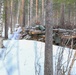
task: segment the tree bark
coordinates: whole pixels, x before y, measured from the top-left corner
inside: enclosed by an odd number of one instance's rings
[[[60,26],[64,27],[64,3],[61,3],[61,8],[60,13],[61,11],[60,22]]]
[[[28,0],[28,27],[30,24],[30,3],[29,5],[30,0]]]
[[[32,11],[33,13],[33,0],[30,0],[30,25],[32,25],[32,17],[33,19],[32,15],[33,17]]]
[[[3,40],[2,36],[3,26],[3,9],[2,11],[3,7],[3,1],[0,1],[0,48],[4,47],[3,46]]]
[[[20,18],[19,20],[20,14],[20,10],[21,0],[18,0],[18,5],[17,16],[17,24],[21,22],[19,22]]]
[[[38,0],[36,0],[36,23],[38,20]]]
[[[22,27],[25,27],[25,14],[26,16],[25,9],[25,0],[24,0],[24,4],[23,9],[24,10],[23,13],[23,23]]]
[[[11,19],[10,28],[11,28],[10,33],[13,33],[12,28],[12,13],[13,15],[12,11],[13,5],[13,1],[11,0],[11,9],[10,16],[11,14],[10,19]]]
[[[45,66],[44,71],[44,75],[53,75],[53,57],[52,44],[52,35],[53,31],[52,33],[53,29],[53,20],[52,16],[53,18],[52,13],[53,15],[52,6],[52,0],[46,0],[46,20],[45,18],[46,26],[46,32],[45,37],[46,35],[45,42],[45,59],[44,68]]]
[[[8,19],[9,21],[8,16],[8,0],[6,0],[4,6],[5,4],[5,39],[9,38],[8,37],[8,28],[9,23]]]
[[[68,4],[68,25],[71,25],[70,18],[71,20],[71,13],[70,6],[72,5]]]
[[[45,22],[45,18],[44,13],[45,12],[44,9],[44,0],[42,0],[42,25],[46,24],[43,22]]]
[[[24,2],[25,4],[24,0],[21,0],[21,4],[20,13],[21,11],[20,16],[20,25],[23,27],[24,26],[23,23],[24,11],[25,11],[24,8]]]

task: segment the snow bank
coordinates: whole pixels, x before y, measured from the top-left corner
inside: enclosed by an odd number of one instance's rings
[[[45,48],[45,44],[42,42],[35,41],[29,40],[7,40],[3,42],[4,46],[6,47],[5,52],[3,56],[0,60],[0,73],[3,75],[39,75],[37,74],[41,75],[44,75],[44,54],[45,54],[44,52]],[[57,60],[58,52],[64,47],[61,47],[53,45],[53,58],[54,64],[53,62],[54,68],[54,74],[55,72],[55,63]],[[67,60],[68,55],[69,51],[69,48],[65,48],[63,56],[63,60],[62,62],[66,67],[66,63],[65,63]],[[75,75],[76,74],[75,69],[76,67],[75,67],[74,67],[71,72],[73,74],[71,75]],[[74,64],[74,66],[76,65],[76,61]],[[72,55],[74,55],[74,51],[75,52],[74,50]]]

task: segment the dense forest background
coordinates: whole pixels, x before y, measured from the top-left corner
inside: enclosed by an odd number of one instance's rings
[[[16,23],[18,23],[22,26],[24,27],[28,25],[28,26],[35,25],[37,23],[41,23],[39,24],[45,25],[45,7],[46,3],[45,5],[45,0],[30,0],[32,1],[28,0],[12,0],[6,1],[8,0],[4,1],[2,1],[4,0],[0,1],[0,10],[1,12],[1,8],[3,11],[3,20],[5,24],[6,14],[8,17],[7,16],[8,24],[6,24],[10,27],[14,27]],[[54,25],[54,26],[58,26],[59,25],[66,28],[66,27],[70,28],[75,26],[76,24],[76,1],[74,0],[61,0],[63,1],[59,0],[53,0],[53,19],[52,17]],[[14,28],[11,28],[11,33],[13,29]],[[67,26],[69,25],[72,27]],[[3,7],[3,10],[2,8]]]

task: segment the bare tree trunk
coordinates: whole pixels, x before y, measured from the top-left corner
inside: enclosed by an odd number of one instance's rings
[[[9,21],[8,17],[9,19],[8,14],[9,16],[8,11],[8,0],[6,0],[4,6],[5,4],[5,39],[9,38],[8,37],[8,28],[9,22],[8,19]]]
[[[36,23],[38,20],[38,0],[36,0]]]
[[[56,12],[56,24],[58,27],[58,9]]]
[[[61,12],[60,22],[60,26],[64,27],[64,3],[61,3],[61,8],[60,12]]]
[[[32,17],[33,19],[32,15],[33,17],[32,11],[33,13],[33,0],[30,0],[30,25],[32,25]]]
[[[44,14],[44,0],[42,0],[42,24],[43,26],[45,21],[43,20],[45,19]]]
[[[23,9],[24,10],[23,13],[23,23],[22,27],[25,27],[25,14],[26,16],[25,9],[25,0],[24,0],[24,4]]]
[[[30,24],[30,5],[29,2],[31,1],[28,0],[28,27]]]
[[[11,0],[11,11],[10,16],[11,14],[10,18],[11,18],[10,28],[11,28],[10,32],[12,33],[13,32],[12,29],[12,12],[13,4],[13,0]]]
[[[76,3],[74,3],[74,27],[76,24]]]
[[[53,30],[52,32],[53,28],[53,17],[52,19],[53,15],[52,17],[53,12],[52,7],[52,0],[46,0],[46,21],[45,19],[46,25],[46,32],[45,37],[46,35],[45,42],[45,57],[44,70],[44,75],[53,75],[53,57],[52,44],[52,40]]]
[[[18,0],[18,7],[17,18],[17,23],[19,23],[19,19],[20,11],[20,4],[21,0]]]
[[[2,36],[3,26],[3,1],[0,1],[0,48],[4,47],[3,46],[3,40]]]
[[[71,15],[70,4],[68,4],[68,24],[66,25],[71,26],[71,20],[70,22],[71,18]]]
[[[21,11],[20,16],[20,25],[23,27],[24,26],[23,23],[24,11],[25,11],[24,8],[24,2],[25,4],[24,0],[21,0],[21,6],[20,10],[21,8],[20,13]]]

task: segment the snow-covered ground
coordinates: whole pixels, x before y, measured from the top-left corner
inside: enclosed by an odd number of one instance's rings
[[[8,41],[4,41],[4,46],[8,48],[4,49],[4,51],[3,56],[1,53],[0,66],[0,73],[3,75],[36,75],[40,72],[41,75],[43,75],[43,68],[44,54],[44,46],[43,48],[44,44],[45,43],[33,41],[29,40],[31,41],[23,40],[6,40]]]
[[[3,43],[6,48],[0,50],[0,74],[3,75],[44,75],[44,54],[45,54],[44,52],[45,48],[45,44],[42,42],[35,41],[31,40],[5,40]],[[55,75],[55,62],[56,62],[58,57],[56,56],[58,56],[58,52],[63,48],[58,46],[53,45],[53,58],[54,64],[53,62],[54,68],[54,75]],[[67,63],[66,63],[69,51],[69,48],[65,48],[63,56],[63,60],[62,62],[64,65],[65,67]],[[71,75],[76,75],[76,70],[75,72],[76,66],[76,61],[73,66],[73,68],[71,72]],[[75,52],[75,50],[71,50],[72,52],[72,58]],[[67,75],[67,73],[65,74]],[[70,65],[70,62],[69,63]]]

